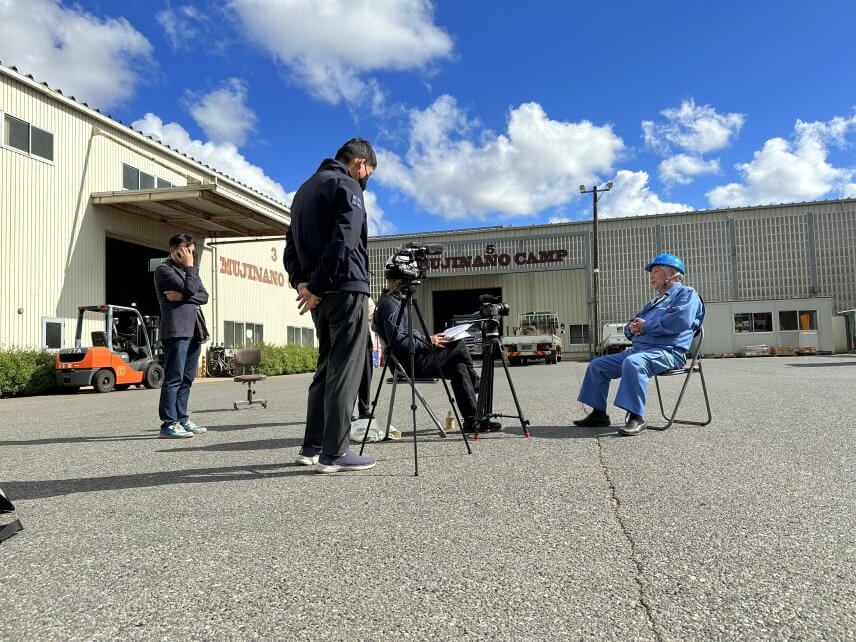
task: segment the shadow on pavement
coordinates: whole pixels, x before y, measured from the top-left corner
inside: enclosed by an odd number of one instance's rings
[[[816,363],[810,363],[786,364],[791,367],[804,368],[836,367],[843,366],[856,366],[856,361],[848,361],[846,362],[838,362]]]
[[[303,441],[302,437],[287,437],[283,438],[236,442],[214,443],[208,445],[184,448],[168,448],[157,451],[162,453],[211,452],[245,451],[254,450],[262,450],[298,447],[302,446]],[[192,439],[191,442],[196,442],[196,439]]]
[[[63,437],[13,441],[5,440],[0,440],[0,447],[7,446],[25,446],[80,443],[91,443],[121,441],[148,440],[157,439],[159,435],[155,432],[150,434],[119,435],[87,437]]]
[[[305,425],[305,421],[301,421],[299,422],[274,422],[266,423],[236,424],[214,425],[205,424],[208,430],[212,432],[223,432],[234,431],[258,428],[301,426]]]
[[[201,483],[285,477],[299,475],[312,475],[316,474],[313,468],[291,463],[268,464],[192,469],[88,478],[32,481],[4,481],[4,486],[16,500],[31,500],[70,495],[75,493],[107,491],[135,488],[142,488],[183,483]]]
[[[600,437],[619,437],[616,426],[605,427],[601,428],[584,428],[571,425],[561,425],[559,426],[530,426],[530,430],[531,438],[562,439],[594,439]],[[511,434],[522,435],[522,430],[518,427],[511,427],[503,431],[507,434]]]

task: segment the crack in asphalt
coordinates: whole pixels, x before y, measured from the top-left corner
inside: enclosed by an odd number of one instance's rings
[[[610,500],[612,505],[615,518],[623,534],[630,546],[630,558],[636,570],[634,578],[639,590],[638,600],[646,619],[647,624],[651,629],[656,640],[662,642],[663,637],[660,632],[653,614],[653,609],[646,597],[643,579],[643,569],[637,555],[637,546],[621,515],[620,510],[622,503],[618,495],[615,485],[605,461],[602,442],[599,434],[592,428],[593,435],[597,444],[600,464],[603,475],[607,482],[611,495]]]

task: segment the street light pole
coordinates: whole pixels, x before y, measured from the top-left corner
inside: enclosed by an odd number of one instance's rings
[[[596,352],[599,346],[600,325],[599,312],[599,265],[598,242],[598,214],[597,203],[603,193],[612,189],[613,184],[611,180],[604,188],[599,188],[595,185],[590,190],[586,190],[584,185],[580,185],[580,193],[592,193],[593,199],[592,269],[592,327],[590,331],[590,358],[594,358]]]

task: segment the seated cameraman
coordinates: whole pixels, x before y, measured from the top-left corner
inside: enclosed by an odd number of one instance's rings
[[[435,352],[444,376],[450,381],[455,397],[464,420],[463,429],[467,432],[475,432],[475,417],[477,406],[476,390],[479,386],[479,377],[475,370],[470,353],[463,341],[450,342],[441,332],[427,338],[417,330],[418,319],[414,319],[413,342],[415,346],[414,377],[440,377],[439,371],[431,349],[432,344],[437,348]],[[374,330],[409,376],[409,353],[408,334],[409,312],[405,307],[400,324],[395,327],[403,301],[400,294],[402,280],[413,279],[419,272],[419,266],[406,253],[390,257],[384,272],[388,284],[377,304],[372,324]],[[479,427],[479,432],[491,432],[501,430],[501,426],[498,422],[484,420]]]

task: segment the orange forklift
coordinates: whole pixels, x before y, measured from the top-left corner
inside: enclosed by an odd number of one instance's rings
[[[150,330],[157,334],[157,317],[147,317],[151,322],[147,325],[136,308],[108,305],[80,306],[75,337],[75,348],[63,348],[56,354],[55,373],[57,386],[67,392],[76,392],[83,386],[93,386],[96,391],[101,393],[126,389],[133,385],[140,385],[151,389],[160,387],[164,377],[164,369],[159,359],[160,350],[155,348],[150,340]],[[83,347],[81,340],[86,312],[105,316],[105,330],[91,332],[91,347]]]

